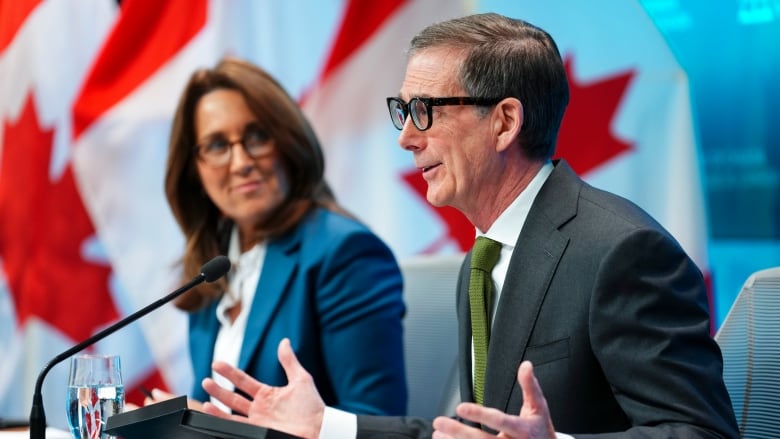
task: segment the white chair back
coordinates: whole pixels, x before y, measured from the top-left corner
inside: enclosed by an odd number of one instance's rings
[[[724,365],[723,377],[734,408],[741,435],[742,439],[758,438],[762,439],[780,436],[780,267],[757,271],[747,279],[715,337],[723,353]]]
[[[459,384],[456,360],[458,331],[455,302],[457,278],[464,254],[451,255],[437,255],[409,257],[399,262],[404,279],[404,298],[408,309],[404,321],[404,346],[407,380],[409,390],[408,415],[432,419],[435,415],[454,415],[454,406],[459,400]]]

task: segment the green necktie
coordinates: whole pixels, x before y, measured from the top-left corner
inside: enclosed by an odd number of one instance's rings
[[[472,250],[469,289],[469,297],[474,357],[474,393],[475,401],[479,404],[483,404],[484,385],[490,330],[490,313],[492,306],[493,284],[491,276],[491,272],[499,257],[502,244],[480,235],[476,240]]]

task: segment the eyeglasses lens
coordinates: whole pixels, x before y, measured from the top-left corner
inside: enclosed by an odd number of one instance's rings
[[[393,99],[388,101],[391,118],[394,125],[398,130],[402,130],[406,117],[405,111],[402,104],[399,100]]]
[[[410,112],[413,120],[417,128],[421,130],[424,130],[428,128],[429,121],[429,117],[428,108],[424,101],[418,98],[414,98],[409,102]]]

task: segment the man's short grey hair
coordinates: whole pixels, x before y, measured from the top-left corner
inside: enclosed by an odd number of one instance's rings
[[[519,136],[520,144],[528,157],[534,159],[544,159],[552,156],[563,115],[569,99],[569,91],[565,68],[556,44],[547,32],[525,21],[491,13],[485,13],[456,18],[431,25],[421,31],[411,41],[408,53],[410,57],[431,48],[451,48],[462,53],[462,62],[458,70],[459,84],[470,96],[492,98],[515,97],[523,104],[524,122]]]

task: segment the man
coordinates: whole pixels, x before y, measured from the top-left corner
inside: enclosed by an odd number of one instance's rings
[[[479,299],[470,298],[470,268],[475,249],[467,255],[458,284],[459,360],[462,400],[482,402],[459,404],[457,414],[466,422],[440,417],[432,423],[413,418],[356,417],[324,407],[307,372],[301,368],[285,341],[279,346],[279,358],[290,380],[286,387],[272,388],[220,363],[213,368],[255,399],[249,400],[205,380],[203,388],[237,412],[248,414],[248,421],[312,439],[330,432],[336,418],[353,427],[348,436],[367,437],[428,437],[435,426],[434,437],[485,437],[498,430],[506,437],[703,438],[737,438],[736,422],[723,381],[721,353],[711,337],[705,288],[701,273],[672,237],[648,215],[630,202],[585,184],[564,161],[550,162],[569,94],[564,67],[556,45],[547,33],[525,22],[493,14],[481,14],[443,22],[426,28],[412,40],[405,78],[397,98],[387,98],[393,124],[400,129],[399,145],[414,154],[415,163],[428,183],[427,200],[436,206],[449,205],[461,210],[477,228],[478,242],[497,241],[497,262],[491,273],[495,297],[486,303],[487,329],[479,327]],[[484,333],[490,333],[486,351],[481,341]],[[222,416],[213,406],[205,411]]]

